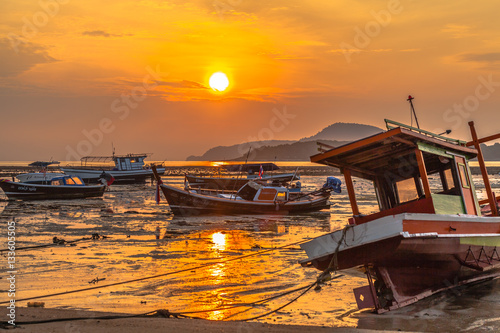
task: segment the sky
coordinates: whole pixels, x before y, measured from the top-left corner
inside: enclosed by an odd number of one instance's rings
[[[385,127],[385,118],[413,125],[407,98],[412,95],[420,126],[435,133],[451,129],[450,137],[470,140],[468,121],[474,121],[480,137],[499,133],[500,79],[500,26],[497,18],[500,8],[499,1],[422,0],[302,1],[197,0],[193,1],[145,0],[1,0],[0,9],[0,161],[75,160],[87,155],[111,155],[113,145],[118,153],[153,153],[152,160],[183,160],[190,155],[200,155],[213,146],[239,144],[247,141],[276,139],[293,140],[312,135],[334,122],[352,122]],[[213,72],[225,72],[231,84],[224,92],[213,91],[208,83]]]

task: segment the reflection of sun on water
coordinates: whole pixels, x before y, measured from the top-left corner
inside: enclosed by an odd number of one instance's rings
[[[212,241],[214,244],[212,248],[213,249],[217,251],[224,251],[226,248],[226,235],[222,233],[218,232],[213,234],[212,235]]]

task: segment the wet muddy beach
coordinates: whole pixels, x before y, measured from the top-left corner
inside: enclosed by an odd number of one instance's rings
[[[300,292],[276,299],[266,304],[208,311],[219,307],[250,303],[307,285],[314,281],[319,272],[311,268],[302,268],[297,262],[307,256],[297,245],[275,249],[342,228],[351,214],[347,192],[331,196],[331,211],[285,216],[208,216],[178,217],[173,215],[164,199],[157,206],[154,200],[155,187],[149,183],[111,186],[101,199],[41,201],[0,201],[0,218],[3,224],[16,219],[16,297],[21,308],[29,302],[22,299],[156,276],[159,277],[104,288],[38,299],[48,308],[127,313],[141,313],[161,309],[177,312],[205,311],[192,315],[203,319],[217,320],[250,318],[279,307],[297,296]],[[353,270],[339,273],[343,276],[330,281],[319,290],[312,290],[285,308],[269,316],[256,320],[263,323],[427,332],[459,331],[470,332],[490,332],[500,330],[500,281],[491,281],[442,293],[403,308],[380,315],[364,310],[358,312],[352,289],[368,284],[362,271]],[[358,199],[361,210],[366,214],[375,208],[375,195],[367,190],[368,186],[361,181],[355,184],[363,194]],[[302,176],[304,191],[322,186],[325,176]],[[164,176],[164,183],[182,186],[184,177]],[[54,237],[68,241],[81,240],[72,244],[53,245]],[[500,177],[494,176],[491,184],[496,188],[500,187]],[[39,245],[51,245],[43,248],[19,249]],[[94,233],[108,238],[89,239]],[[7,300],[5,284],[3,291],[1,301]],[[3,282],[8,270],[3,269]]]

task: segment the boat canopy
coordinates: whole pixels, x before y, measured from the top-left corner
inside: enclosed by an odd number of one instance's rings
[[[35,167],[44,168],[50,165],[56,164],[60,164],[60,162],[58,161],[37,161],[29,164],[29,166]]]
[[[250,173],[257,173],[259,172],[261,167],[262,167],[263,171],[272,171],[277,170],[280,168],[278,166],[273,163],[262,163],[258,164],[256,163],[254,164],[239,164],[223,165],[222,167],[228,171],[236,172],[240,171],[244,171]]]
[[[463,214],[478,215],[479,207],[467,161],[477,156],[478,151],[467,146],[466,142],[447,138],[405,125],[397,123],[400,127],[388,127],[388,131],[378,134],[311,156],[311,161],[339,168],[344,175],[356,225],[380,217],[405,212],[445,214]],[[364,179],[371,182],[379,204],[379,212],[360,212],[357,202],[353,177]],[[370,188],[363,188],[363,195]],[[364,204],[362,209],[367,209]]]

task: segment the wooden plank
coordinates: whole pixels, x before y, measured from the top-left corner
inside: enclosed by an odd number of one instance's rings
[[[496,201],[494,196],[492,190],[489,180],[485,163],[482,152],[477,135],[474,125],[473,121],[468,123],[470,127],[471,135],[472,136],[474,145],[478,153],[477,157],[479,163],[482,176],[488,198],[488,201],[490,205],[492,214],[494,216],[500,216],[496,206]]]
[[[343,171],[346,185],[348,192],[349,197],[351,206],[353,213],[354,217],[360,215],[359,210],[356,199],[355,194],[353,183],[351,175],[351,171],[347,168],[344,168]]]
[[[445,149],[438,147],[419,141],[418,140],[417,145],[418,147],[421,151],[436,155],[442,156],[450,159],[454,159],[452,155],[446,153],[446,149]]]
[[[497,134],[482,138],[477,140],[479,144],[487,142],[498,139],[500,139],[500,133],[498,134]],[[470,141],[466,143],[466,146],[474,146],[474,141]]]
[[[415,149],[416,156],[422,182],[424,189],[425,197],[427,198],[431,198],[431,192],[428,178],[424,160],[422,152],[418,149]]]

